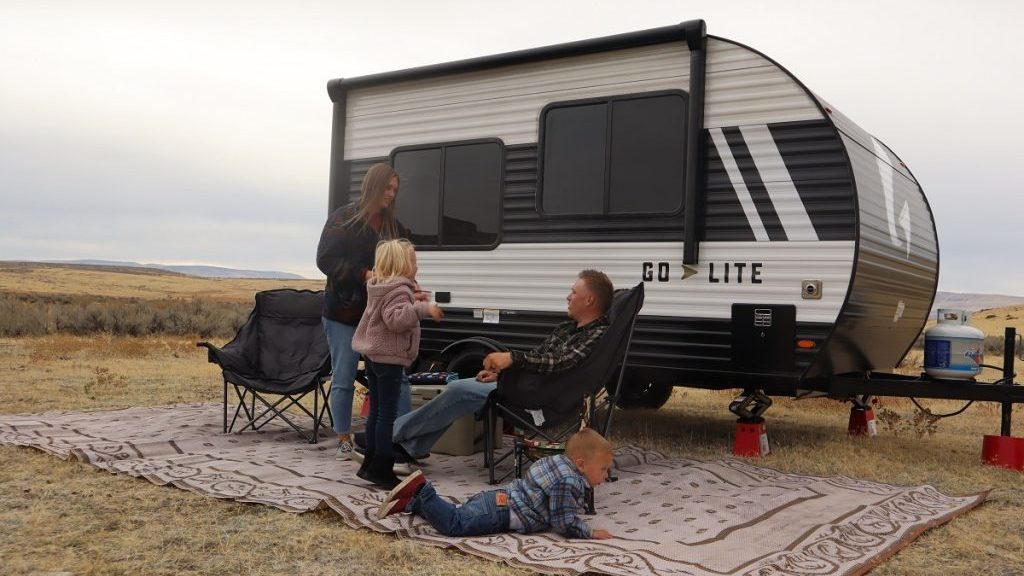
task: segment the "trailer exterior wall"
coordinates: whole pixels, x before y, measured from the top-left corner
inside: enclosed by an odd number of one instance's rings
[[[537,142],[540,110],[550,102],[673,89],[687,91],[689,83],[689,51],[683,41],[478,71],[355,89],[347,92],[345,158],[350,160],[386,156],[399,146],[484,138],[500,138],[507,146]],[[709,38],[705,114],[705,128],[823,118],[817,104],[801,86],[764,57],[724,40]]]
[[[907,218],[922,252],[905,255],[910,264],[893,263],[891,198],[907,196],[906,182],[917,184],[890,152],[840,114],[834,114],[786,70],[754,50],[725,39],[708,37],[704,119],[705,213],[700,221],[700,260],[687,276],[678,267],[648,285],[648,299],[639,319],[632,361],[652,375],[663,369],[730,372],[730,305],[735,302],[796,305],[798,336],[819,344],[815,351],[798,350],[794,378],[887,365],[909,336],[933,296],[937,254],[929,256],[929,229],[934,240],[934,223],[915,203]],[[447,322],[438,328],[425,324],[423,344],[426,351],[483,330],[514,345],[531,346],[565,312],[560,303],[573,272],[588,265],[606,270],[620,287],[639,281],[643,264],[678,266],[683,252],[683,213],[630,217],[548,217],[538,212],[540,127],[544,107],[553,103],[669,90],[686,91],[690,83],[686,42],[648,40],[638,45],[551,58],[512,58],[515,64],[498,66],[454,65],[436,74],[423,70],[365,82],[354,81],[350,90],[330,90],[335,102],[336,128],[333,140],[331,206],[337,206],[356,194],[363,173],[373,162],[387,160],[401,146],[443,144],[480,138],[497,139],[504,147],[499,244],[474,250],[424,249],[420,257],[422,282],[452,295]],[[721,282],[724,264],[757,262],[762,266],[762,283]],[[851,146],[875,146],[875,157],[891,156],[893,185],[886,185]],[[882,285],[906,282],[902,312],[908,320],[894,328],[878,319],[889,313],[891,296]],[[798,286],[803,279],[823,280],[825,288],[820,301],[803,300]],[[482,308],[499,309],[500,325],[482,326]],[[877,222],[880,213],[873,181],[882,189],[884,227]],[[410,206],[410,190],[403,186],[399,207]]]

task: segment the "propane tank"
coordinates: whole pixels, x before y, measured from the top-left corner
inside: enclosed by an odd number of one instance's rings
[[[983,361],[983,350],[985,335],[981,330],[968,325],[968,315],[966,311],[955,309],[938,309],[937,314],[937,324],[925,331],[925,345],[924,366],[926,373],[935,378],[952,379],[971,379],[980,372]]]

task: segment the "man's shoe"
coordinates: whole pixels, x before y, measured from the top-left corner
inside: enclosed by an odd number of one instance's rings
[[[411,474],[419,469],[412,464],[408,463],[400,463],[396,461],[393,467],[393,471],[396,475],[403,476]]]
[[[395,454],[396,462],[408,462],[415,465],[420,465],[419,460],[425,459],[431,456],[429,452],[424,455],[410,455],[403,445],[397,442],[393,442],[393,451]]]
[[[350,452],[349,459],[355,462],[359,463],[363,463],[365,458],[365,449],[361,447],[355,446]]]

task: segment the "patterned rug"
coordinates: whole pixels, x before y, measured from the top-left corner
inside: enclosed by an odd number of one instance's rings
[[[0,415],[0,443],[33,447],[63,458],[71,457],[114,473],[125,473],[215,497],[270,505],[293,513],[328,507],[337,512],[346,525],[391,533],[544,573],[664,574],[697,576],[863,574],[929,528],[939,525],[983,502],[987,494],[951,498],[928,486],[902,487],[842,477],[818,477],[787,474],[735,460],[708,462],[670,458],[631,446],[616,451],[617,480],[596,489],[597,515],[589,518],[592,526],[609,530],[618,537],[607,541],[567,540],[553,533],[505,534],[471,538],[441,537],[419,518],[401,514],[379,521],[372,516],[383,494],[355,476],[357,464],[334,460],[334,442],[306,445],[290,429],[269,427],[260,433],[221,434],[221,406],[205,404],[95,412]],[[482,457],[452,457],[434,454],[423,469],[440,493],[459,501],[487,487]]]

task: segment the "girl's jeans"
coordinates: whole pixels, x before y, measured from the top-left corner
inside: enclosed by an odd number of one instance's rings
[[[394,421],[397,416],[400,390],[402,385],[403,366],[379,363],[366,359],[364,363],[371,402],[370,412],[366,425],[367,452],[372,452],[376,458],[393,458],[393,445],[392,440]]]

